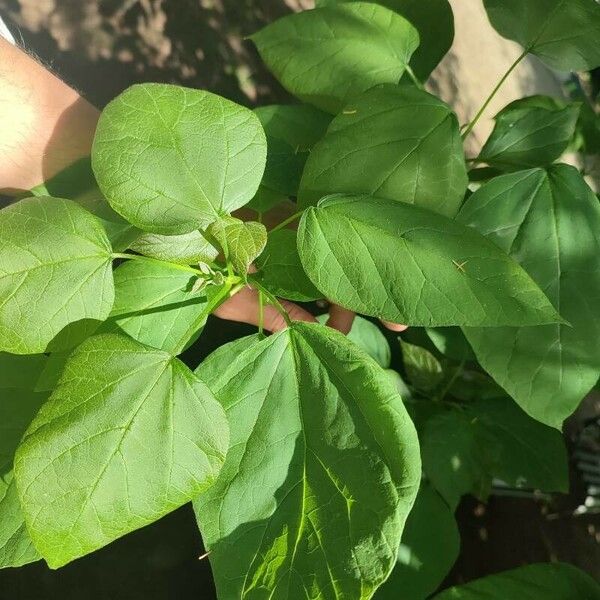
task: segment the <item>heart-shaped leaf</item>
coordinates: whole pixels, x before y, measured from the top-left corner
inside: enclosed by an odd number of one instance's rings
[[[169,235],[188,233],[209,224],[219,217],[245,205],[253,198],[263,174],[266,160],[266,139],[258,118],[249,109],[209,92],[162,84],[142,84],[133,86],[109,103],[100,117],[92,151],[92,165],[100,188],[113,208],[131,223],[145,231]]]
[[[108,334],[90,338],[71,354],[57,388],[35,418],[17,452],[15,462],[17,486],[29,533],[37,549],[53,569],[102,547],[129,532],[149,524],[194,498],[209,487],[219,474],[228,446],[228,427],[223,411],[208,388],[179,361],[166,352],[152,349],[124,336]]]
[[[0,211],[0,350],[21,354],[43,353],[58,333],[68,325],[86,319],[104,320],[110,312],[114,298],[112,270],[112,249],[106,234],[97,219],[75,203],[67,200],[45,197],[23,199]]]
[[[324,199],[318,206],[308,208],[302,217],[298,234],[298,249],[304,269],[315,285],[333,302],[360,313],[410,325],[427,326],[478,324],[487,327],[505,323],[529,325],[560,322],[560,318],[544,294],[521,267],[495,245],[474,230],[430,211],[404,203],[365,196],[339,196]]]
[[[260,342],[257,336],[240,340],[219,349],[198,368],[197,374],[211,385],[225,409],[231,424],[231,445],[222,473],[214,487],[195,501],[195,508],[212,565],[219,598],[282,598],[307,599],[315,597],[366,600],[386,578],[394,563],[404,523],[417,493],[420,477],[420,461],[416,433],[389,375],[341,334],[320,325],[295,323],[291,327]]]

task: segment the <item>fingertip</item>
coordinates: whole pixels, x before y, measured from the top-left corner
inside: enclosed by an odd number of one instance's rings
[[[381,321],[383,325],[388,329],[393,332],[400,333],[408,329],[408,325],[399,324],[383,320]]]

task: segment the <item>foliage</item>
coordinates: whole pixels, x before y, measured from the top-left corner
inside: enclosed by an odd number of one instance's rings
[[[595,147],[589,133],[598,127],[591,107],[538,96],[519,100],[498,113],[493,133],[468,172],[457,116],[420,84],[446,52],[455,31],[446,1],[383,0],[379,4],[323,0],[316,9],[284,17],[251,37],[273,74],[302,103],[248,109],[208,92],[161,84],[135,85],[106,106],[98,125],[91,160],[79,163],[0,213],[0,405],[2,477],[0,481],[0,567],[17,566],[42,558],[54,569],[95,550],[191,501],[211,560],[219,598],[311,599],[426,598],[438,589],[456,559],[460,543],[454,512],[463,494],[486,499],[496,484],[556,494],[568,490],[567,456],[560,428],[600,376],[600,208],[579,169],[557,162],[568,147]],[[494,27],[552,65],[567,69],[599,67],[600,8],[593,0],[485,2]],[[262,331],[219,348],[192,371],[177,357],[197,342],[210,315],[248,285],[258,290],[260,302],[278,309],[289,327],[269,337]],[[597,585],[567,565],[534,565],[442,591],[438,598],[568,598],[568,588],[597,598]],[[411,326],[392,347],[376,322],[358,316],[347,338],[319,323],[292,323],[280,298],[302,302],[326,299],[361,314]],[[284,207],[293,197],[298,211],[270,225],[270,210]],[[462,131],[468,136],[481,111]]]

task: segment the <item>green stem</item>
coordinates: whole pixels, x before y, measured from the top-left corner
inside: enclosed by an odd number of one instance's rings
[[[259,304],[258,325],[259,333],[263,336],[264,330],[264,294],[261,289],[258,291],[259,297]]]
[[[190,266],[161,260],[136,254],[122,253],[112,253],[112,259],[119,259],[134,260],[163,265],[173,269],[192,273],[198,276],[206,279],[208,277],[198,269]]]
[[[465,140],[472,131],[475,126],[497,93],[508,78],[521,61],[523,60],[528,53],[526,49],[514,62],[509,68],[500,80],[471,122],[468,125],[462,135],[462,139]]]
[[[277,225],[272,229],[268,233],[272,233],[281,229],[285,227],[296,220],[303,214],[304,210],[297,212]]]
[[[287,311],[276,297],[270,292],[265,288],[254,278],[249,277],[248,279],[251,284],[261,293],[266,297],[270,304],[272,304],[276,309],[282,316],[289,327],[292,323],[292,322]]]
[[[409,76],[412,81],[418,89],[423,90],[424,88],[423,84],[416,76],[410,65],[406,65],[406,72]]]

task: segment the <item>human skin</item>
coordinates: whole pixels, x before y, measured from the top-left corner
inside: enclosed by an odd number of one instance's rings
[[[100,112],[75,91],[32,57],[0,37],[0,157],[0,193],[10,195],[22,193],[49,179],[79,159],[89,155]],[[257,290],[245,287],[219,307],[215,313],[219,318],[259,326],[260,302]],[[336,305],[330,305],[327,324],[347,334],[352,326],[354,313]],[[285,319],[273,305],[264,305],[263,325],[266,330],[274,332],[286,327]],[[292,320],[314,322],[315,318],[303,308],[291,302],[280,301]],[[289,206],[284,205],[265,215],[264,221],[267,227],[277,224],[291,214]],[[385,323],[386,327],[402,332],[404,326]],[[242,217],[252,218],[247,211],[243,211]]]

